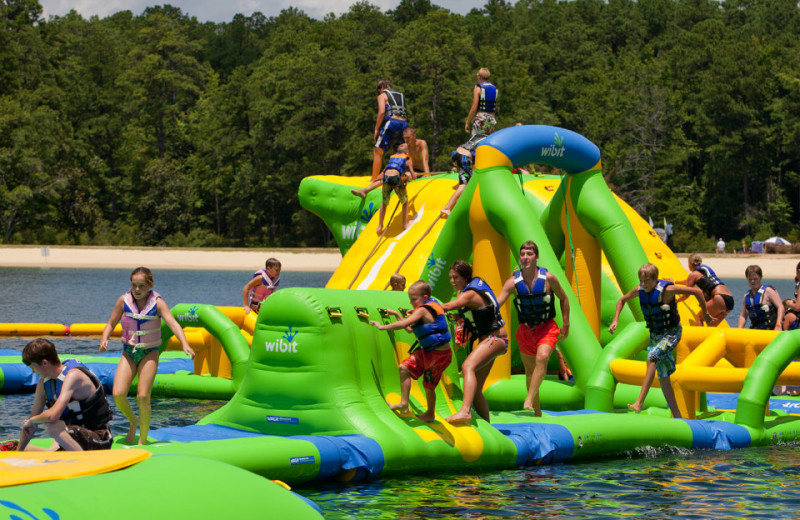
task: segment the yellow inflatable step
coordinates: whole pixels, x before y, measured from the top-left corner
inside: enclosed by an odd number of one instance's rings
[[[78,452],[47,452],[43,451],[25,452],[0,452],[0,487],[4,487],[45,481],[78,477],[105,473],[127,467],[142,461],[151,456],[150,452],[140,449],[127,449]]]

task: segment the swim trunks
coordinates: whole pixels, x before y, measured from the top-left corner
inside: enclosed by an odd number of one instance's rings
[[[375,147],[381,149],[385,152],[393,145],[403,142],[403,131],[409,126],[408,121],[394,118],[389,118],[381,128]]]
[[[657,371],[657,375],[659,379],[669,377],[676,369],[676,362],[675,349],[681,337],[682,331],[681,325],[676,328],[672,329],[661,335],[655,336],[651,335],[648,349],[648,361],[656,363]]]
[[[396,194],[401,204],[404,204],[408,202],[407,190],[405,182],[401,182],[393,186],[387,182],[383,183],[382,188],[382,201],[384,206],[388,206],[391,196],[393,190]],[[399,175],[394,177],[400,177]]]
[[[450,348],[442,350],[425,351],[420,348],[412,352],[412,354],[401,363],[401,366],[405,366],[409,371],[413,379],[419,379],[422,375],[423,379],[423,387],[431,389],[435,389],[439,382],[442,374],[452,361],[452,352]]]
[[[101,450],[110,449],[113,442],[113,437],[108,428],[97,430],[92,430],[76,425],[66,425],[66,432],[79,444],[84,451]]]
[[[554,319],[550,319],[536,326],[532,329],[528,326],[524,324],[520,324],[515,335],[518,342],[520,352],[532,356],[537,355],[539,345],[548,345],[554,349],[560,333],[560,330]]]
[[[146,349],[138,348],[134,348],[134,346],[128,345],[124,345],[123,349],[123,353],[126,354],[133,360],[134,364],[138,366],[144,358],[146,356],[153,351],[158,351],[158,347],[151,347]]]
[[[485,112],[478,112],[474,117],[471,128],[471,135],[481,134],[488,135],[492,133],[496,130],[496,125],[497,125],[495,117],[493,113]]]

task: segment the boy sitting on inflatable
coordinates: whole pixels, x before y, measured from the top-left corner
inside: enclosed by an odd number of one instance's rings
[[[412,378],[416,380],[422,377],[426,395],[427,409],[424,413],[415,417],[425,422],[432,422],[435,417],[436,388],[444,371],[451,362],[452,356],[450,345],[451,337],[445,314],[439,302],[431,297],[431,289],[428,283],[421,280],[412,284],[408,291],[409,301],[414,307],[413,312],[407,317],[389,324],[383,325],[373,320],[369,323],[381,330],[395,330],[404,329],[415,334],[418,340],[412,348],[411,355],[402,362],[399,367],[401,383],[401,402],[390,406],[391,409],[405,414],[409,413],[409,396]],[[388,311],[399,318],[400,314],[395,311]]]

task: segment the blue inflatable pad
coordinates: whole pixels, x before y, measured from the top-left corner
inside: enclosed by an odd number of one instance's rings
[[[692,449],[708,449],[725,450],[749,447],[751,444],[751,438],[748,430],[744,427],[732,423],[721,421],[699,420],[683,420],[691,427],[693,438]]]
[[[513,441],[517,448],[518,455],[516,465],[523,466],[554,463],[568,460],[572,455],[574,448],[574,443],[572,435],[568,429],[562,425],[539,423],[516,423],[514,424],[495,424],[494,427]]]

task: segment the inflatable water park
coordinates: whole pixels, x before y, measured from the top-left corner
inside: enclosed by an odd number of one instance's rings
[[[319,512],[268,478],[292,485],[334,480],[351,481],[411,473],[463,473],[613,457],[653,447],[723,450],[798,441],[796,402],[770,397],[774,385],[800,385],[800,363],[792,361],[800,344],[800,333],[702,326],[694,298],[678,303],[684,333],[676,350],[678,366],[670,380],[683,419],[672,419],[656,379],[641,413],[629,412],[645,376],[648,332],[637,300],[625,307],[615,334],[607,332],[619,297],[639,285],[638,270],[646,261],[658,266],[660,278],[686,279],[687,271],[650,225],[609,189],[602,174],[600,149],[585,137],[564,128],[531,125],[506,128],[487,137],[476,150],[474,175],[448,217],[440,214],[459,181],[455,172],[420,178],[408,184],[410,226],[403,230],[396,194],[389,203],[385,231],[376,234],[380,189],[360,199],[350,192],[367,186],[371,178],[322,175],[305,178],[299,188],[301,204],[326,222],[344,256],[325,288],[283,288],[268,297],[257,316],[209,305],[178,304],[171,310],[199,354],[195,360],[159,373],[153,395],[224,399],[228,402],[194,425],[150,431],[150,444],[133,448],[117,442],[111,451],[62,455],[80,463],[100,457],[85,473],[68,474],[61,465],[44,478],[32,469],[45,460],[29,453],[0,453],[1,504],[42,512],[44,495],[66,505],[84,482],[121,490],[116,483],[169,478],[169,485],[147,487],[155,493],[169,493],[166,507],[183,507],[184,490],[213,472],[215,481],[232,483],[229,503],[274,510],[279,499],[298,518],[318,518]],[[447,272],[454,260],[469,260],[475,273],[497,291],[513,272],[521,244],[529,239],[539,245],[539,263],[556,276],[570,299],[570,334],[557,345],[574,377],[569,382],[549,376],[541,387],[542,418],[521,407],[528,391],[514,336],[518,318],[508,302],[501,311],[510,333],[511,348],[496,360],[484,386],[491,422],[474,415],[470,421],[450,423],[444,419],[459,410],[463,396],[460,366],[469,350],[453,347],[453,358],[436,389],[435,421],[425,423],[414,416],[427,408],[422,381],[412,381],[409,414],[389,409],[400,400],[399,366],[416,338],[404,330],[382,332],[369,323],[395,321],[387,309],[403,312],[410,307],[407,293],[386,290],[392,273],[427,281],[440,302],[454,299]],[[0,335],[100,334],[89,324],[2,324]],[[7,351],[0,358],[0,378],[3,393],[31,391],[30,371]],[[519,174],[514,169],[530,164],[547,165],[558,174]],[[164,325],[162,350],[180,350]],[[93,357],[85,362],[99,366],[109,361]]]

